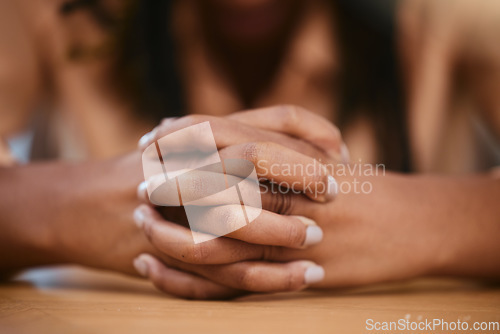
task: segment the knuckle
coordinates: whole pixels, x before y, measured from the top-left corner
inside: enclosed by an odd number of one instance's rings
[[[242,155],[243,159],[248,160],[254,163],[257,161],[260,152],[259,151],[259,143],[248,143],[244,145]]]
[[[184,116],[180,119],[184,122],[188,125],[193,125],[198,124],[203,122],[208,121],[208,120],[207,116],[201,115],[186,115],[188,116]]]
[[[262,249],[262,253],[260,259],[264,261],[272,261],[276,259],[279,252],[280,247],[278,246],[263,246]]]
[[[288,194],[281,194],[281,204],[279,208],[279,212],[284,215],[286,215],[290,214],[293,206],[292,204],[293,198],[294,197]]]
[[[299,124],[300,122],[301,116],[301,112],[302,114],[301,108],[295,105],[284,105],[280,108],[281,114],[281,119],[284,127],[293,127]]]
[[[201,243],[197,244],[193,244],[185,245],[180,253],[182,261],[189,263],[196,264],[204,264],[210,256],[208,247],[207,247],[206,243]]]
[[[287,226],[287,230],[285,236],[285,241],[287,245],[294,246],[300,246],[303,242],[305,237],[304,234],[304,228],[298,224],[288,224]]]
[[[283,278],[283,290],[288,291],[292,291],[300,289],[302,285],[301,281],[297,279],[297,277],[291,270],[287,270]]]
[[[259,245],[254,245],[246,242],[242,242],[237,246],[233,248],[235,249],[228,250],[229,256],[229,260],[226,262],[233,262],[249,260],[259,259],[260,255],[259,250],[262,247]]]
[[[205,264],[210,257],[210,252],[209,247],[206,242],[201,242],[203,243],[194,244],[192,247],[192,257],[193,263],[198,264]]]
[[[286,194],[281,191],[277,192],[271,196],[271,206],[270,211],[280,214],[286,215],[290,214],[292,206],[292,197],[287,194]]]
[[[259,160],[265,158],[270,155],[278,152],[281,147],[277,144],[273,142],[251,142],[253,143],[248,143],[244,145],[243,152],[242,154],[244,159],[248,160],[255,164],[257,164]]]
[[[238,287],[244,290],[253,291],[255,288],[255,269],[252,267],[248,266],[237,273],[235,280]]]

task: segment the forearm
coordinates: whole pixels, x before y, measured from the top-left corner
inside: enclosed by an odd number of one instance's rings
[[[36,164],[19,167],[5,167],[0,169],[0,226],[2,232],[0,236],[0,268],[2,272],[11,271],[30,266],[62,262],[62,258],[53,250],[54,236],[54,231],[53,227],[61,210],[69,199],[71,192],[64,188],[72,177],[72,166],[60,163]]]
[[[139,205],[136,193],[137,186],[143,178],[141,170],[139,151],[111,160],[69,164],[57,162],[48,164],[35,164],[22,167],[0,169],[0,227],[3,232],[0,236],[0,271],[7,272],[31,266],[60,263],[72,263],[133,274],[137,273],[132,265],[133,258],[143,252],[155,252],[133,222],[132,217],[133,210]]]
[[[438,263],[435,273],[439,275],[445,275],[500,279],[500,179],[492,174],[485,175],[457,177],[442,177],[424,176],[420,177],[427,190],[426,195],[429,199],[426,203],[435,203],[430,207],[423,206],[423,219],[430,219],[437,227],[442,239],[441,245],[436,256]]]

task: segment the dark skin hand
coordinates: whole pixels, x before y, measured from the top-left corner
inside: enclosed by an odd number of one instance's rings
[[[136,197],[136,186],[141,180],[140,154],[137,152],[120,158],[107,161],[78,164],[51,163],[1,169],[0,176],[3,191],[1,217],[3,225],[1,259],[2,271],[11,271],[33,266],[54,263],[77,263],[93,267],[109,269],[131,274],[136,274],[130,260],[143,250],[153,251],[144,238],[138,233],[132,219],[133,208],[139,203]]]
[[[285,225],[269,224],[257,220],[240,231],[193,246],[190,230],[165,220],[148,206],[138,207],[137,223],[160,252],[184,262],[175,264],[182,272],[152,256],[145,254],[136,259],[136,268],[159,288],[167,293],[190,298],[216,298],[240,294],[241,290],[254,291],[276,291],[268,279],[275,275],[272,263],[291,263],[298,260],[309,260],[325,269],[325,278],[311,286],[321,288],[354,286],[427,276],[450,276],[500,279],[497,238],[500,232],[496,202],[500,195],[500,179],[493,173],[461,177],[421,175],[407,176],[387,172],[374,175],[358,172],[355,176],[333,173],[341,189],[335,200],[323,203],[315,202],[303,195],[290,194],[274,196],[274,201],[268,201],[263,194],[263,209],[290,217],[300,216],[314,220],[322,230],[324,237],[320,243],[304,249],[290,245],[283,247],[278,239],[280,235],[289,235]],[[177,129],[176,120],[167,122],[155,130],[155,136],[159,137]],[[303,288],[300,277],[290,273],[287,286],[290,290]],[[256,157],[269,157],[266,145],[258,148]],[[283,232],[269,239],[269,225]],[[194,292],[184,282],[194,282],[199,282],[199,289]],[[371,192],[363,193],[359,185],[369,183]],[[204,118],[191,118],[191,124],[204,121]],[[217,138],[217,131],[224,133],[224,128],[213,127]],[[262,127],[273,124],[272,115]],[[276,154],[273,163],[284,164]],[[228,238],[246,241],[238,243],[229,242]],[[342,185],[350,186],[352,190],[342,191]],[[257,122],[255,117],[248,117],[249,122]],[[207,264],[203,266],[190,267],[192,264]],[[358,191],[354,190],[354,183],[358,182]],[[369,166],[358,166],[362,168],[370,170]],[[239,121],[246,122],[243,116]],[[186,119],[179,122],[185,125]],[[294,128],[293,122],[287,125]]]
[[[1,247],[1,266],[4,273],[38,265],[57,263],[74,263],[148,277],[161,290],[184,298],[207,299],[229,298],[250,292],[294,291],[310,286],[323,288],[357,285],[429,275],[444,275],[498,278],[498,244],[496,238],[499,233],[496,202],[500,189],[498,178],[492,175],[455,177],[385,175],[360,177],[359,181],[372,182],[373,190],[370,194],[339,193],[333,201],[300,194],[263,196],[263,215],[247,226],[224,237],[193,246],[190,230],[166,219],[148,206],[141,206],[142,215],[133,217],[133,209],[141,203],[136,197],[137,184],[142,180],[139,152],[116,159],[76,164],[53,163],[4,168],[0,172],[2,197],[0,219],[2,224]],[[321,131],[299,133],[305,118],[311,120],[306,111],[280,107],[274,113],[267,110],[268,120],[258,132],[253,112],[233,115],[230,119],[246,125],[212,119],[215,138],[226,138],[219,149],[223,152],[247,152],[249,158],[267,157],[271,162],[282,163],[278,158],[298,159],[305,163],[314,155],[326,160],[341,152],[338,134],[334,127],[324,133],[330,133],[331,139],[324,138]],[[303,247],[311,223],[306,224],[304,218],[315,221],[323,233],[323,241]],[[172,122],[165,122],[157,134],[207,119],[191,116]],[[311,270],[318,272],[318,265],[324,269],[324,280],[311,281]],[[332,147],[328,142],[338,143],[339,149],[328,154],[319,147]],[[279,181],[288,176],[280,174],[266,175],[263,167],[260,173]],[[338,184],[354,181],[348,177],[335,174]],[[237,126],[241,126],[235,137],[229,135]],[[273,115],[287,122],[272,121]],[[245,141],[258,138],[261,144]],[[317,145],[304,145],[312,141],[317,141]],[[263,145],[266,139],[275,142]],[[273,136],[265,131],[277,131]],[[295,138],[284,136],[293,133]]]
[[[115,159],[72,164],[57,162],[0,168],[1,196],[0,221],[2,225],[0,266],[4,274],[39,265],[72,263],[134,275],[139,275],[133,266],[134,258],[144,253],[152,254],[172,268],[179,268],[188,272],[199,270],[216,270],[196,263],[187,264],[161,251],[149,242],[142,230],[138,229],[133,219],[133,210],[141,203],[137,197],[137,186],[143,179],[139,151]],[[260,275],[253,279],[245,273],[254,272],[253,267],[245,264],[230,267],[220,266],[221,273],[225,275],[226,270],[233,271],[232,277],[242,277],[240,281],[236,280],[229,294],[221,284],[210,282],[200,276],[195,279],[205,282],[192,288],[192,284],[185,285],[189,292],[184,292],[183,297],[212,298],[229,297],[247,291],[288,291],[305,287],[304,271],[314,264],[309,261],[294,261],[281,265],[262,264],[275,272],[275,281],[268,282],[267,286],[260,286],[264,277]],[[282,143],[268,149],[273,150],[293,149],[327,157],[327,153],[317,147],[281,134],[265,130],[253,130],[251,126],[241,125],[239,133],[244,146],[244,134],[257,138]],[[299,219],[290,218],[292,234],[279,243],[292,247],[303,247],[307,226]],[[205,284],[216,287],[217,294],[207,294],[204,288]],[[275,214],[271,218],[283,224],[287,221]],[[338,135],[338,130],[328,124],[329,130]],[[220,238],[226,242],[237,242],[228,238]],[[235,129],[236,121],[231,121],[231,128]],[[255,259],[261,259],[260,254],[255,253]],[[338,148],[331,154],[340,154]]]

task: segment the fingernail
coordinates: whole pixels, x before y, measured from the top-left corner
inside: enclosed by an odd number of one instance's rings
[[[341,146],[341,155],[342,161],[344,164],[348,164],[350,161],[350,154],[348,149],[344,142]]]
[[[316,194],[315,198],[314,199],[319,202],[323,202],[321,203],[327,202],[335,198],[337,194],[338,190],[338,185],[334,177],[328,174],[327,179],[326,191],[325,191],[320,194]]]
[[[147,133],[141,137],[138,143],[138,147],[141,149],[145,147],[149,142],[152,138],[151,132],[149,132]]]
[[[148,185],[147,181],[144,181],[140,183],[137,189],[137,197],[142,200],[147,200],[148,198],[147,189]]]
[[[306,269],[304,276],[304,283],[307,285],[317,283],[323,280],[325,276],[325,272],[323,268],[322,267],[317,265],[314,265]]]
[[[147,133],[141,137],[138,143],[138,147],[141,149],[145,149],[149,142],[153,140],[155,136],[157,130],[156,126],[153,130]]]
[[[133,263],[134,267],[139,274],[144,277],[147,277],[148,275],[148,265],[146,261],[142,258],[142,255],[134,259]]]
[[[144,224],[145,216],[143,211],[141,207],[139,207],[134,210],[133,216],[135,223],[138,228],[142,229],[142,228]]]
[[[179,118],[177,117],[168,117],[170,118],[165,118],[161,121],[161,125],[167,125],[177,120]]]
[[[330,198],[334,198],[337,195],[338,191],[338,185],[334,177],[330,175],[328,177],[328,186],[327,191],[328,195]]]
[[[321,241],[323,237],[323,233],[321,228],[317,225],[315,221],[306,217],[300,216],[296,216],[294,217],[300,220],[307,226],[306,231],[306,236],[303,245],[304,247],[313,245],[317,244]]]
[[[321,241],[323,237],[323,233],[321,228],[317,226],[308,226],[306,230],[306,237],[303,246],[309,246],[317,244]]]

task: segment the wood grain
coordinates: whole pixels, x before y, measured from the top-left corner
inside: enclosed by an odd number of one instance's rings
[[[500,288],[469,282],[445,280],[423,280],[359,289],[336,291],[307,291],[285,294],[247,296],[234,301],[192,301],[177,299],[157,292],[148,282],[115,274],[73,267],[55,268],[32,270],[11,281],[0,285],[0,333],[258,333],[343,333],[371,333],[365,329],[365,320],[370,319],[377,321],[395,321],[405,317],[412,320],[440,318],[448,321],[465,320],[469,322],[480,321],[500,321]]]

